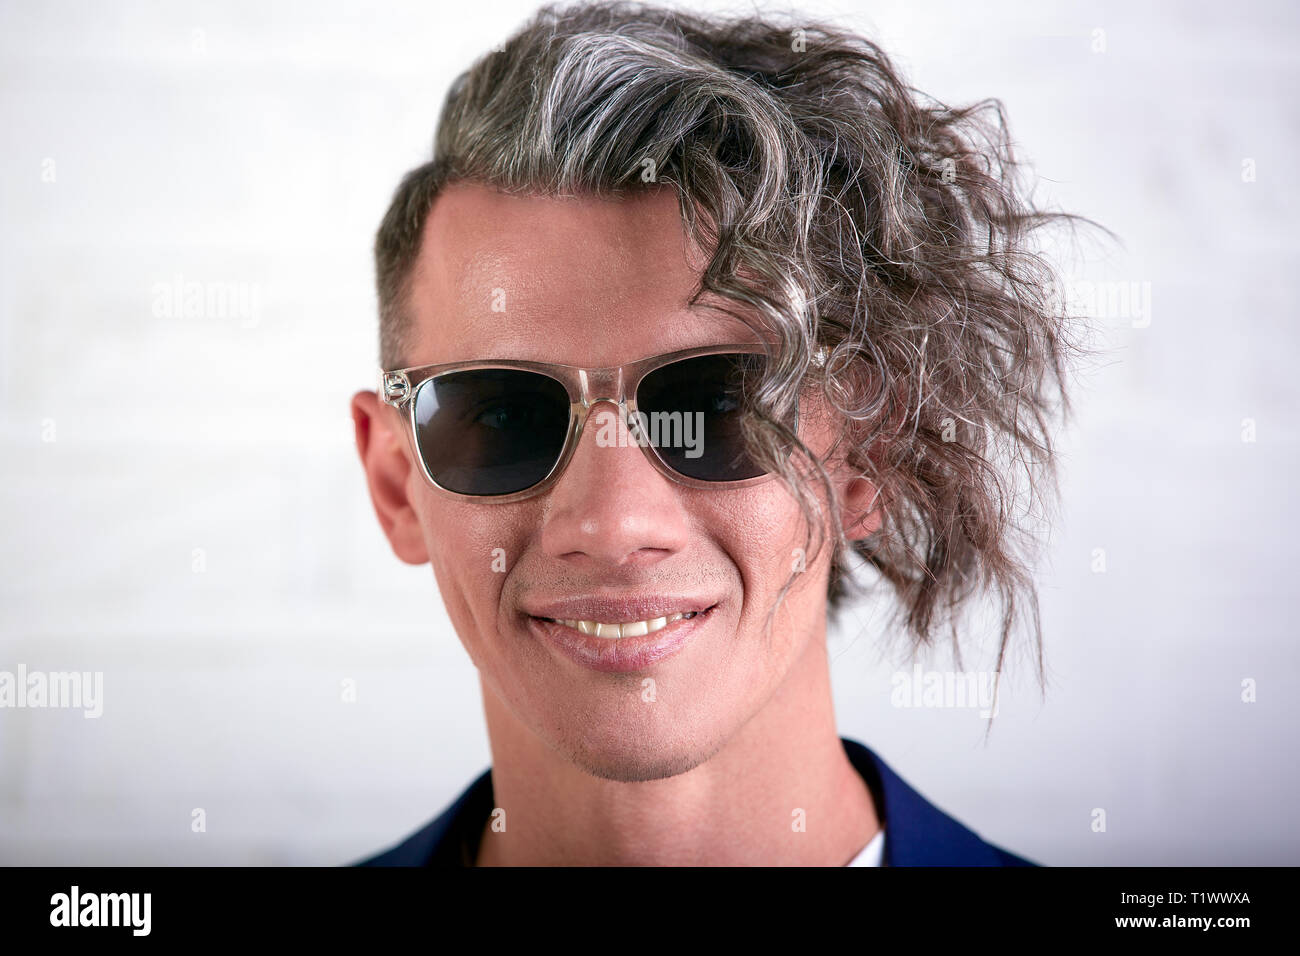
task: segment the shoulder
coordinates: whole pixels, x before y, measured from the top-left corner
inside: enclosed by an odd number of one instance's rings
[[[424,866],[466,866],[472,864],[482,826],[488,818],[493,803],[490,769],[485,771],[472,783],[439,815],[429,823],[389,849],[352,864],[359,867]]]
[[[932,804],[913,788],[873,751],[854,740],[841,737],[847,756],[866,781],[876,800],[878,814],[884,822],[885,836],[884,864],[888,866],[1037,866],[1033,862],[984,840],[976,833]]]

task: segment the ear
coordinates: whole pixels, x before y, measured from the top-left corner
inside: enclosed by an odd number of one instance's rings
[[[843,442],[851,440],[843,431],[843,423],[830,408],[822,393],[818,391],[803,400],[810,421],[809,436],[815,444],[815,453],[825,456],[823,462],[830,474],[840,507],[842,528],[848,540],[863,540],[881,528],[884,515],[882,503],[884,495],[878,494],[876,485],[863,475],[860,468],[849,464]],[[872,461],[876,461],[877,447],[867,452]]]
[[[842,486],[842,505],[841,512],[843,529],[848,540],[862,540],[879,530],[883,521],[882,496],[878,494],[876,486],[865,477],[860,475],[850,477],[846,484]]]
[[[429,555],[418,514],[411,502],[407,490],[413,467],[403,426],[391,407],[384,405],[374,391],[360,391],[350,400],[357,447],[378,520],[396,556],[405,563],[416,565],[428,563]]]

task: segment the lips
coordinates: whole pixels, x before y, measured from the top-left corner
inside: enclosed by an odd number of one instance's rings
[[[584,598],[563,600],[536,606],[525,613],[529,629],[565,657],[586,668],[606,673],[627,673],[642,670],[678,651],[710,622],[716,603],[701,599],[656,597],[627,599]]]

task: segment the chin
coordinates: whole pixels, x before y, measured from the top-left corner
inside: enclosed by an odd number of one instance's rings
[[[631,783],[667,779],[689,771],[705,762],[713,754],[698,752],[663,752],[652,748],[638,752],[581,749],[566,753],[566,757],[576,766],[590,775],[612,781]]]
[[[619,782],[643,782],[669,778],[688,772],[708,760],[720,750],[724,741],[715,733],[686,731],[681,727],[657,727],[653,725],[632,728],[607,725],[595,733],[588,727],[571,729],[552,742],[553,748],[575,766],[592,776]]]

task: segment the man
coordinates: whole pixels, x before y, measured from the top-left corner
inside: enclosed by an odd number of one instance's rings
[[[1053,307],[1053,274],[1022,245],[1040,216],[1015,189],[1004,126],[920,100],[870,42],[823,25],[778,24],[760,18],[720,21],[652,7],[622,4],[549,8],[455,82],[440,119],[433,160],[404,179],[376,237],[383,387],[353,397],[357,444],[378,519],[398,558],[431,565],[454,627],[480,674],[493,765],[432,823],[367,865],[1016,865],[1027,861],[990,844],[925,801],[868,748],[836,734],[826,643],[827,616],[846,599],[855,557],[895,596],[904,629],[920,649],[980,590],[1004,601],[999,668],[1018,613],[1034,605],[1020,550],[1025,527],[1011,516],[1017,461],[1040,494],[1050,474],[1052,413],[1062,405],[1066,322]]]

